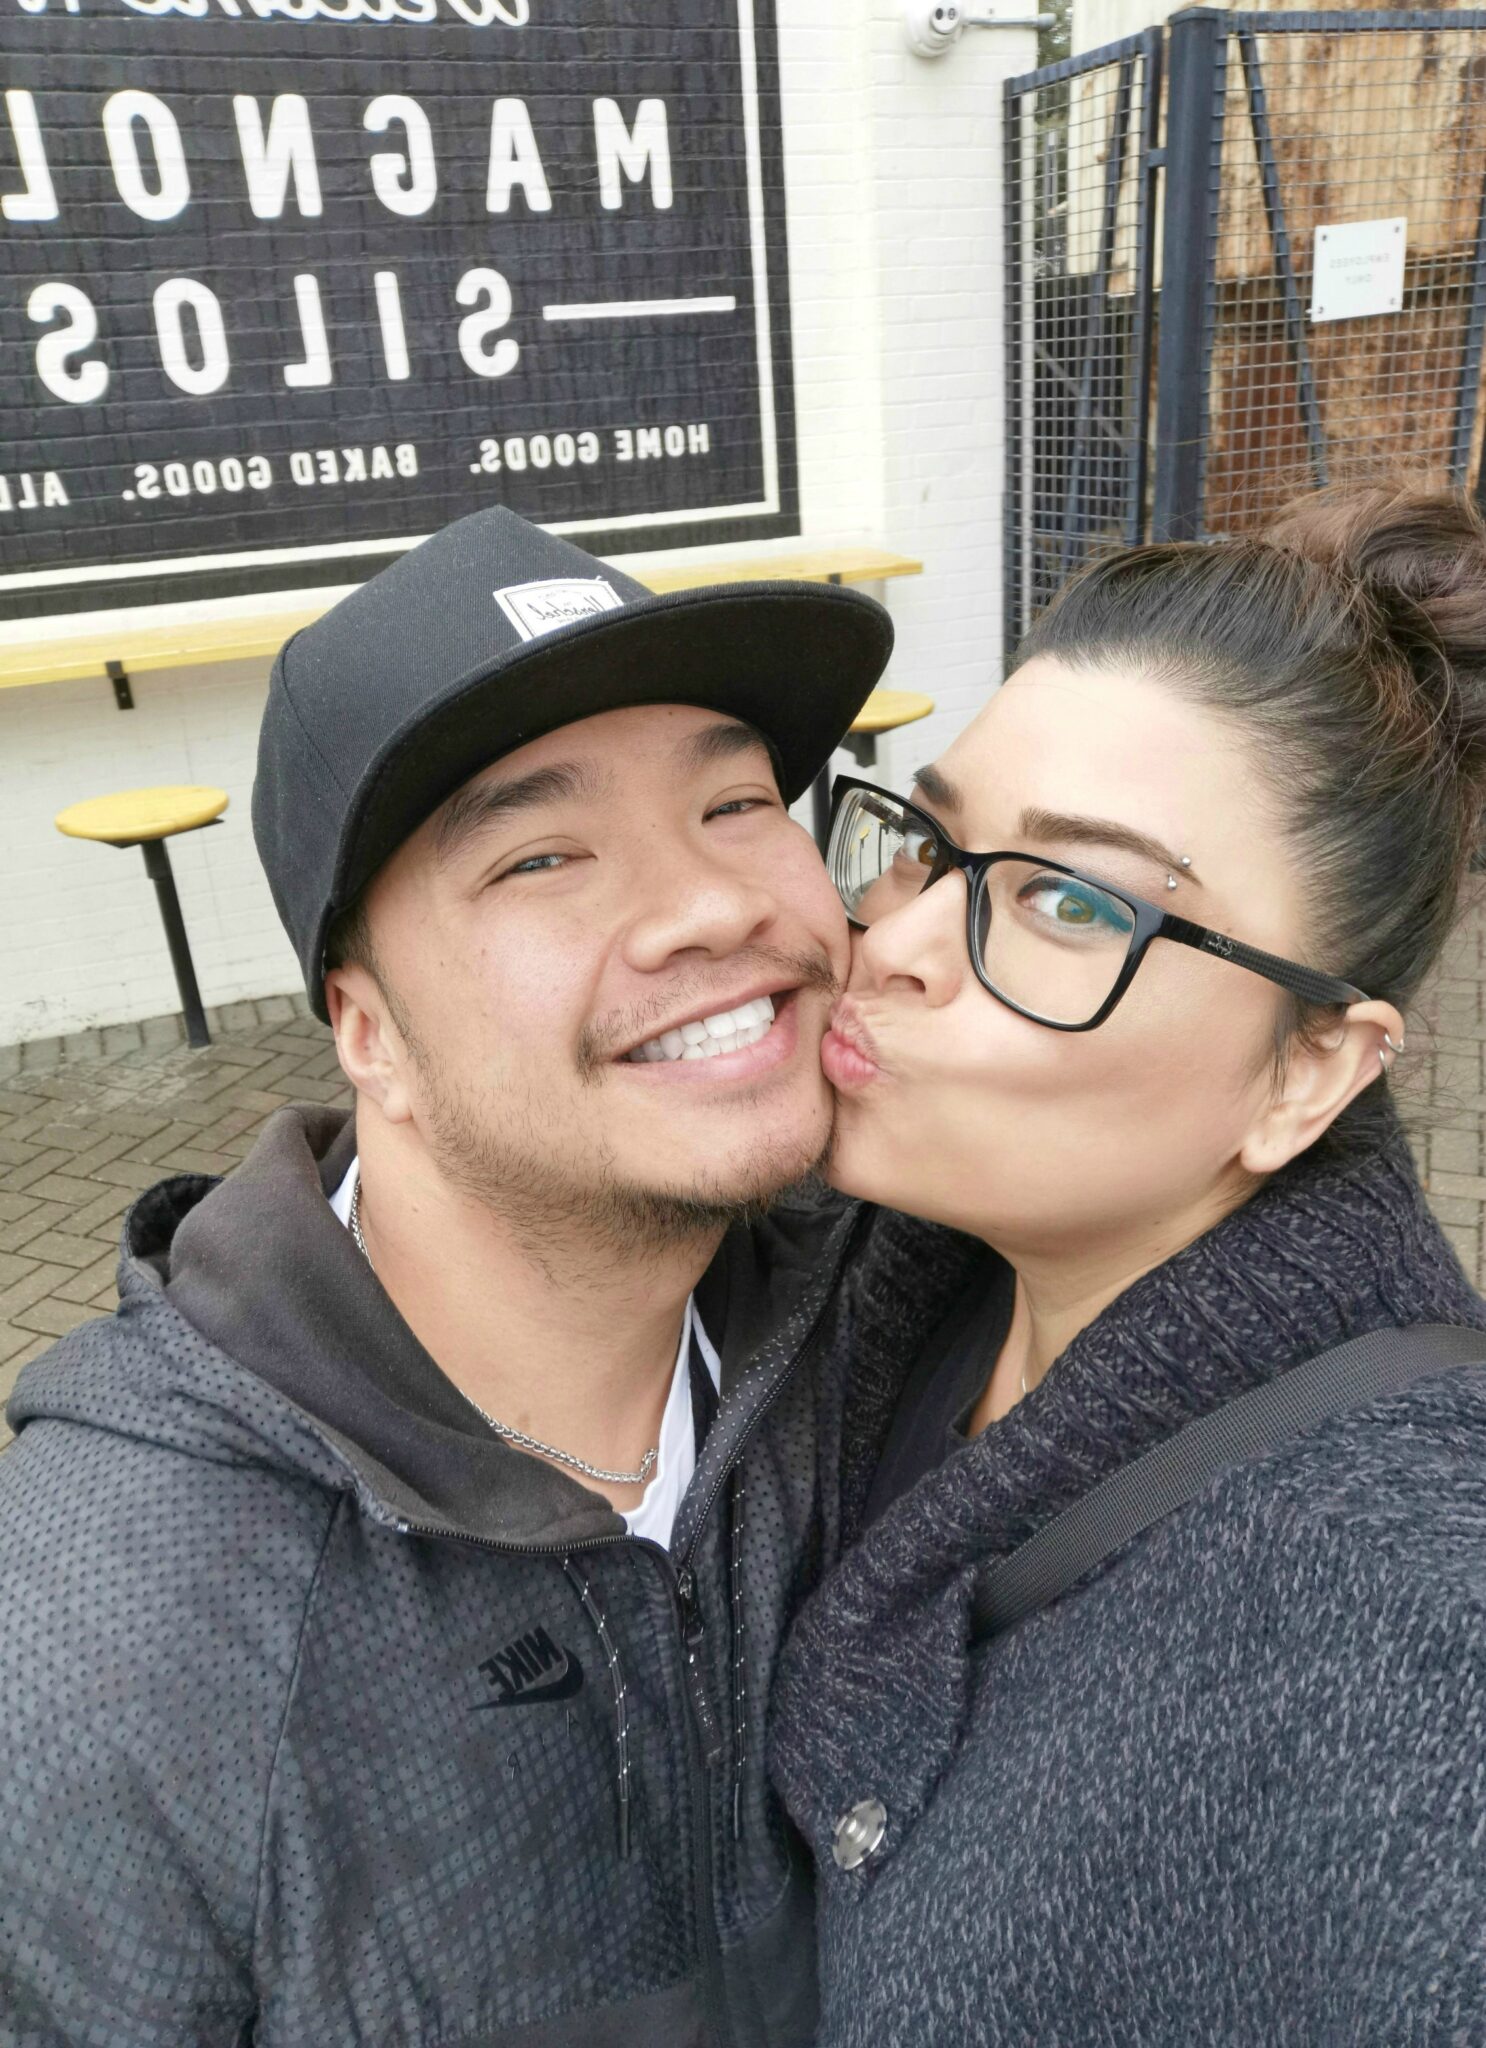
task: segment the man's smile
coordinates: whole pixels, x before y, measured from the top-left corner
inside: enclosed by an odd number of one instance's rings
[[[788,1061],[798,1045],[797,988],[783,988],[751,996],[724,1009],[713,1009],[675,1023],[616,1057],[612,1063],[649,1081],[716,1081],[753,1080]]]

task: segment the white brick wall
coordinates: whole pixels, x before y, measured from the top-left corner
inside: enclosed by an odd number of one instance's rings
[[[880,779],[906,785],[915,764],[932,758],[979,708],[999,677],[1003,414],[1001,85],[1036,64],[1035,37],[1029,30],[968,30],[952,53],[931,62],[913,56],[904,45],[899,0],[870,0],[870,194],[880,358],[884,535],[891,544],[924,560],[925,575],[893,585],[889,598],[899,636],[891,681],[933,696],[936,716],[893,737],[880,749]]]
[[[110,685],[101,679],[0,692],[0,867],[5,879],[0,911],[0,1043],[167,1012],[179,1007],[165,940],[140,852],[63,838],[52,826],[56,811],[86,796],[157,783],[206,783],[226,788],[231,804],[222,825],[175,839],[169,846],[201,988],[209,1004],[294,988],[295,963],[252,851],[248,817],[256,737],[266,681],[262,665],[255,661],[138,678],[133,712],[116,710]]]
[[[931,64],[910,56],[903,41],[900,0],[778,0],[804,536],[820,543],[869,536],[924,559],[926,575],[886,587],[900,638],[889,682],[933,695],[937,716],[883,743],[879,773],[898,782],[946,742],[994,686],[999,638],[1001,391],[1000,284],[1000,82],[1036,62],[1030,32],[970,31],[952,54]],[[153,895],[139,855],[61,838],[51,820],[65,804],[111,790],[169,781],[219,784],[232,798],[224,825],[173,841],[172,854],[204,999],[214,1004],[294,989],[298,973],[252,851],[248,803],[267,666],[243,663],[136,679],[136,710],[120,714],[103,679],[0,692],[0,1044],[170,1011],[178,1004]]]

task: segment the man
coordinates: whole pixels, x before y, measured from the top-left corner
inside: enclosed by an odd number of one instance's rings
[[[851,1223],[828,1207],[766,1204],[809,1169],[829,1138],[829,1101],[816,1058],[846,935],[813,845],[784,809],[826,758],[885,664],[891,630],[870,601],[830,588],[763,585],[662,597],[500,510],[465,519],[409,554],[288,644],[275,668],[263,730],[253,824],[278,905],[357,1096],[354,1117],[284,1109],[229,1180],[181,1176],[144,1195],[126,1219],[119,1315],[76,1332],[25,1372],[8,1412],[18,1440],[1,1465],[0,2043],[337,2048],[337,2044],[804,2043],[813,2022],[808,1891],[763,1777],[761,1703],[782,1631],[821,1546],[809,1341],[834,1288]]]

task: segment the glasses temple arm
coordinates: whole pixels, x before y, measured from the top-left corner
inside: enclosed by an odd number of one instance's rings
[[[1301,999],[1327,1007],[1341,1007],[1367,1000],[1364,992],[1344,980],[1294,963],[1168,913],[1160,935],[1243,967],[1259,975]]]

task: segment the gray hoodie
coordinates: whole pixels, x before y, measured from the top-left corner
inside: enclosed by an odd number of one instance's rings
[[[810,1883],[763,1772],[758,1714],[785,1625],[834,1540],[832,1486],[823,1486],[814,1339],[854,1227],[841,1205],[785,1207],[756,1232],[732,1231],[697,1294],[723,1362],[723,1392],[668,1552],[632,1537],[605,1501],[484,1430],[396,1313],[327,1205],[353,1141],[338,1115],[284,1110],[231,1179],[177,1178],[141,1197],[126,1221],[118,1314],[79,1329],[26,1370],[8,1409],[17,1442],[0,1462],[0,1730],[0,2041],[7,2048],[206,2048],[412,2044],[805,2043],[814,2024]]]

